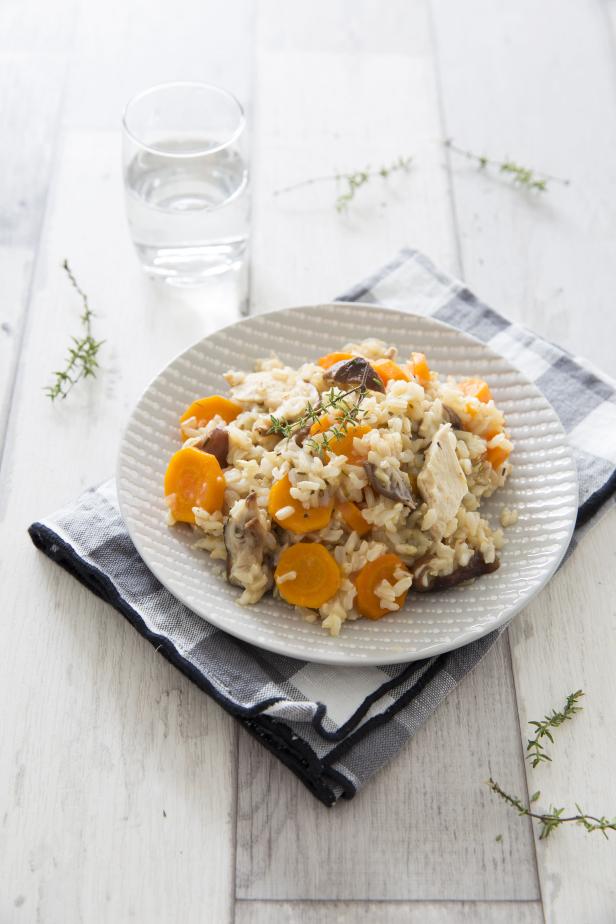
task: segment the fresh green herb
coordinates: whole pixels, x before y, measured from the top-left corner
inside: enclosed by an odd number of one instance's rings
[[[309,401],[303,415],[295,421],[289,422],[284,418],[280,418],[270,415],[271,424],[268,433],[277,435],[289,439],[306,428],[317,422],[330,410],[336,411],[336,421],[329,429],[329,433],[319,434],[319,438],[311,437],[307,440],[318,454],[322,455],[330,447],[333,440],[341,439],[351,426],[355,425],[364,415],[361,405],[366,393],[365,385],[359,384],[341,394],[333,388],[328,392],[323,394],[321,402],[314,407]],[[357,393],[357,400],[354,404],[345,399]]]
[[[279,189],[274,192],[276,196],[318,183],[334,181],[339,184],[344,184],[344,189],[340,192],[335,201],[336,211],[341,212],[346,210],[349,204],[354,198],[358,190],[372,179],[378,177],[386,179],[394,172],[409,172],[412,162],[412,157],[406,157],[400,156],[393,162],[373,170],[368,166],[363,170],[358,170],[345,173],[338,173],[311,178],[289,186]]]
[[[336,421],[329,429],[329,435],[323,431],[319,439],[312,437],[308,440],[318,454],[323,455],[331,445],[332,441],[342,439],[349,427],[354,425],[365,414],[361,406],[367,391],[366,384],[371,367],[366,363],[359,383],[352,388],[339,394],[333,386],[329,392],[323,394],[320,403],[314,407],[309,401],[303,415],[293,422],[270,415],[271,424],[268,433],[275,434],[288,439],[317,422],[330,410],[336,411]],[[358,398],[353,404],[346,399],[355,394]]]
[[[518,797],[507,794],[491,776],[487,783],[491,790],[517,811],[519,815],[529,817],[538,821],[540,825],[540,839],[545,839],[558,827],[565,823],[573,823],[583,826],[587,832],[601,831],[607,839],[607,830],[616,830],[616,818],[598,817],[586,814],[576,802],[575,807],[578,813],[567,816],[562,815],[566,808],[550,805],[548,812],[532,812]],[[553,744],[554,740],[550,729],[558,727],[582,709],[577,703],[584,694],[580,689],[567,696],[566,704],[561,711],[554,710],[541,721],[532,721],[528,723],[536,729],[535,737],[527,741],[528,759],[532,759],[532,766],[536,767],[543,761],[552,759],[544,752],[541,739],[547,737]],[[531,805],[537,802],[542,794],[539,790],[530,795],[529,804]]]
[[[82,299],[83,311],[80,317],[83,332],[80,337],[71,337],[72,344],[69,348],[64,369],[53,372],[54,380],[53,384],[45,388],[45,393],[53,402],[57,399],[65,399],[70,391],[82,378],[95,377],[98,366],[98,352],[104,341],[96,341],[92,334],[91,320],[94,315],[89,306],[87,294],[80,287],[66,259],[62,264],[71,284]]]
[[[607,839],[609,830],[616,830],[616,818],[598,817],[586,814],[576,802],[577,814],[563,817],[564,807],[559,808],[550,805],[548,812],[534,812],[525,806],[519,798],[506,793],[494,779],[490,778],[487,783],[491,790],[517,811],[519,815],[529,817],[538,821],[540,825],[540,839],[545,839],[559,826],[566,823],[574,823],[583,826],[587,832],[601,831]],[[536,793],[532,801],[540,796]]]
[[[444,145],[457,154],[476,163],[481,171],[492,167],[502,174],[510,178],[514,184],[536,192],[544,192],[548,190],[548,184],[552,182],[564,185],[569,185],[569,181],[552,175],[523,166],[508,158],[501,161],[495,160],[483,155],[479,155],[458,146],[449,138]]]
[[[553,744],[554,740],[551,730],[560,726],[566,721],[571,720],[575,714],[581,711],[582,707],[576,704],[584,694],[582,690],[578,690],[568,695],[565,705],[561,711],[552,710],[550,714],[546,715],[542,721],[531,721],[527,723],[536,729],[536,736],[527,740],[527,759],[531,761],[534,769],[543,761],[551,761],[551,757],[544,751],[543,739],[547,738]]]

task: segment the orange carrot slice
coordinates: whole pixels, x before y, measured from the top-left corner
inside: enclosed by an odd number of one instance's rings
[[[487,403],[493,398],[488,384],[483,380],[471,378],[460,382],[459,386],[462,392],[467,396],[476,398],[483,403]]]
[[[372,364],[374,368],[385,385],[390,381],[395,380],[410,381],[410,376],[400,365],[389,359],[381,359]]]
[[[363,456],[354,450],[354,438],[360,438],[372,428],[365,425],[348,425],[344,430],[344,435],[339,437],[332,436],[328,442],[328,449],[335,454],[344,454],[350,463],[357,464],[363,460]],[[325,414],[319,420],[314,422],[310,429],[310,435],[313,436],[323,433],[335,425],[336,421],[332,419],[329,415]]]
[[[227,423],[235,419],[243,409],[241,405],[225,397],[218,395],[201,398],[193,402],[184,412],[180,418],[180,424],[192,417],[196,417],[196,427],[204,427],[212,418],[218,415]]]
[[[281,553],[275,573],[275,578],[277,582],[287,574],[294,573],[295,577],[278,584],[279,593],[289,604],[311,608],[317,608],[334,596],[339,589],[341,581],[341,573],[336,561],[321,543],[300,542],[287,548]]]
[[[356,607],[363,616],[376,620],[381,618],[390,612],[381,606],[381,602],[375,592],[381,581],[386,580],[393,586],[396,582],[395,573],[399,568],[408,573],[408,569],[397,555],[389,553],[367,563],[358,573],[355,578],[355,585],[357,590]],[[405,601],[408,591],[404,591],[395,601],[401,609]]]
[[[365,520],[359,507],[353,501],[345,501],[336,503],[336,508],[340,513],[347,526],[361,537],[371,530],[371,524]]]
[[[309,431],[311,436],[320,433],[322,433],[329,429],[335,423],[329,415],[325,414],[312,424]]]
[[[411,355],[411,362],[413,374],[423,386],[430,383],[430,371],[425,354],[417,352],[413,352]]]
[[[348,360],[353,358],[353,354],[342,352],[333,352],[318,359],[317,362],[319,366],[326,370],[337,363],[343,361]]]
[[[268,501],[268,510],[272,518],[284,528],[297,534],[301,534],[326,528],[330,520],[333,508],[333,501],[324,506],[312,507],[307,509],[296,499],[290,494],[291,484],[287,474],[283,478],[273,484],[270,490]],[[277,512],[288,506],[293,507],[293,513],[278,520]]]
[[[176,521],[194,523],[193,507],[199,507],[211,513],[222,509],[225,489],[225,480],[220,466],[216,458],[193,447],[186,447],[179,450],[172,456],[167,468],[164,480],[165,497],[171,496],[170,510]]]
[[[347,427],[342,437],[334,437],[330,440],[328,448],[335,454],[340,455],[345,455],[350,463],[357,464],[362,461],[364,457],[354,449],[354,438],[360,438],[373,428],[365,425],[353,425]]]
[[[496,470],[501,467],[504,462],[508,459],[511,451],[509,448],[501,446],[495,446],[486,450],[486,458],[493,468]]]

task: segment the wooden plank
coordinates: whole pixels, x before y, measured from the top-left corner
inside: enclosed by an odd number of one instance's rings
[[[456,269],[456,243],[451,224],[448,187],[440,150],[433,143],[441,133],[427,5],[423,2],[316,4],[306,7],[268,0],[260,6],[257,47],[258,66],[255,211],[257,219],[253,263],[254,299],[259,308],[326,300],[392,257],[400,246],[411,243],[428,251],[447,268]],[[245,899],[538,898],[531,833],[515,819],[504,819],[483,785],[492,755],[505,754],[519,786],[525,785],[507,649],[501,644],[451,698],[409,746],[355,801],[328,812],[252,740],[241,735],[237,861],[237,895]],[[334,190],[326,185],[272,199],[274,188],[333,170],[383,162],[407,152],[417,153],[416,171],[393,182],[391,191],[377,184],[363,187],[348,215],[339,215],[333,206]]]
[[[580,688],[586,691],[583,713],[555,733],[555,744],[549,750],[554,762],[534,769],[527,767],[528,790],[543,793],[537,805],[547,811],[551,803],[574,810],[576,801],[590,814],[616,816],[616,800],[613,771],[616,756],[616,718],[611,704],[616,701],[616,677],[608,653],[616,640],[613,573],[616,567],[616,510],[612,510],[586,537],[574,555],[543,593],[521,616],[511,629],[512,652],[523,738],[528,737],[528,721],[541,718],[549,709],[563,703],[568,693]],[[550,839],[537,844],[537,858],[547,923],[611,920],[616,906],[616,845],[598,833],[588,834],[575,826],[554,832]]]
[[[411,244],[430,252],[446,269],[457,270],[456,242],[451,226],[447,184],[442,168],[442,154],[432,143],[440,131],[425,0],[378,5],[368,0],[286,5],[282,0],[263,0],[258,21],[258,118],[255,146],[253,301],[256,311],[329,300],[392,258],[402,246]],[[276,197],[273,191],[310,177],[390,163],[406,153],[415,157],[412,172],[393,177],[386,183],[376,178],[361,189],[346,215],[335,210],[336,184],[324,183]]]
[[[434,6],[446,133],[473,150],[513,155],[521,162],[571,179],[571,187],[554,186],[539,202],[456,161],[452,174],[465,275],[471,285],[499,308],[615,374],[616,321],[611,303],[616,255],[614,216],[609,205],[616,180],[616,91],[614,85],[614,44],[599,5],[586,1],[567,8],[551,0],[539,6],[525,1],[505,10],[482,0],[460,6],[451,0],[436,0]],[[545,591],[513,624],[510,633],[522,735],[526,739],[526,721],[539,717],[580,686],[588,692],[586,713],[559,734],[552,765],[527,770],[529,791],[543,790],[542,804],[570,805],[574,800],[599,813],[615,814],[611,769],[616,758],[616,723],[608,705],[615,699],[614,673],[605,652],[614,636],[613,597],[607,575],[613,573],[616,518],[612,512],[588,537]],[[546,921],[561,923],[611,919],[616,902],[613,845],[579,830],[562,830],[538,845],[538,864]],[[507,788],[514,788],[506,761],[498,759],[498,775]]]
[[[475,0],[462,6],[453,0],[437,0],[433,3],[445,123],[442,131],[462,146],[500,158],[510,156],[522,164],[571,180],[569,186],[551,184],[547,195],[528,195],[497,177],[492,179],[452,154],[452,180],[465,280],[483,297],[506,314],[616,374],[616,360],[612,346],[616,338],[616,315],[611,304],[616,246],[611,198],[616,179],[616,161],[612,155],[616,138],[616,98],[611,43],[598,5],[589,0],[573,5],[565,15],[559,0],[548,0],[539,7],[528,0],[503,9],[487,0]]]
[[[145,6],[113,0],[103,4],[88,4],[87,13],[79,21],[71,81],[67,92],[66,119],[71,128],[119,130],[122,112],[128,100],[136,93],[150,86],[169,81],[190,80],[214,83],[235,92],[251,113],[251,93],[253,78],[252,38],[254,33],[252,19],[254,5],[248,0],[205,0],[178,0],[171,9],[168,3],[158,0]]]
[[[243,901],[236,903],[235,924],[363,924],[436,924],[538,924],[542,924],[543,919],[540,902],[330,902],[324,901],[302,902],[264,902]]]
[[[158,289],[142,277],[125,234],[117,232],[122,206],[117,133],[69,133],[61,158],[39,260],[20,377],[2,472],[1,513],[4,542],[0,570],[5,613],[3,644],[10,653],[0,677],[0,699],[12,707],[4,713],[0,771],[2,836],[9,849],[0,851],[0,881],[10,884],[9,898],[43,920],[122,920],[132,917],[165,923],[189,907],[209,908],[215,921],[229,921],[232,911],[236,744],[234,722],[153,651],[126,622],[34,550],[25,532],[29,523],[113,472],[119,433],[138,394],[159,367],[210,326],[232,318],[231,303],[200,295],[200,302]],[[80,308],[58,265],[68,255],[96,310],[96,334],[106,338],[100,377],[78,389],[61,405],[53,407],[41,392],[52,368],[57,368]]]
[[[1,853],[0,880],[11,883],[10,908],[24,907],[34,920],[122,920],[131,916],[164,922],[195,906],[209,909],[213,920],[224,922],[232,917],[236,729],[230,719],[152,651],[127,624],[35,552],[24,532],[31,520],[113,472],[119,433],[135,399],[152,375],[178,351],[211,330],[237,318],[236,281],[229,276],[197,292],[172,292],[144,279],[131,249],[123,215],[117,104],[113,131],[69,131],[58,156],[59,174],[51,196],[2,473],[3,530],[16,538],[0,562],[6,605],[21,618],[7,627],[5,641],[13,657],[2,677],[3,698],[15,707],[2,726],[9,744],[0,758],[3,834],[14,847]],[[104,127],[112,112],[97,106],[101,99],[124,102],[134,90],[116,40],[136,41],[137,18],[121,31],[109,6],[80,20],[80,58],[74,66],[66,122]],[[100,380],[81,387],[64,405],[52,408],[41,392],[53,368],[59,368],[70,335],[78,325],[79,304],[58,267],[67,256],[92,300],[97,335],[106,338]],[[227,75],[250,72],[248,7],[245,3],[234,10],[237,58],[227,62]],[[110,62],[101,81],[100,56],[82,43],[84,34],[96,34]],[[26,420],[35,421],[39,446],[46,446],[43,463],[23,434]],[[206,43],[193,41],[192,60],[203,64],[209,46],[221,41],[211,29]],[[163,60],[160,42],[174,33],[172,28],[157,42],[140,42],[152,61]],[[192,58],[179,30],[174,46],[185,67]],[[151,80],[141,51],[132,80]],[[218,30],[232,25],[218,8]],[[217,12],[213,4],[199,5],[199,15]],[[219,52],[218,80],[225,81]],[[105,81],[113,83],[113,93],[106,97]],[[208,78],[207,65],[193,76]],[[149,13],[163,17],[160,3]],[[29,122],[38,108],[31,102]]]
[[[23,332],[24,320],[36,250],[41,227],[59,127],[62,98],[73,35],[72,21],[76,10],[76,0],[62,0],[56,4],[42,6],[33,0],[21,3],[7,2],[0,6],[0,119],[5,140],[0,157],[0,266],[3,296],[0,306],[0,456]]]
[[[495,802],[483,782],[494,771],[495,760],[507,768],[517,788],[524,788],[524,774],[514,712],[514,698],[506,643],[499,643],[486,657],[481,666],[456,689],[412,741],[354,800],[327,811],[272,757],[247,735],[241,733],[238,789],[237,894],[239,898],[266,899],[513,899],[533,900],[539,897],[529,828]]]

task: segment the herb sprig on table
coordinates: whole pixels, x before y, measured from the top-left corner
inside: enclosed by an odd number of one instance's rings
[[[98,352],[104,341],[96,341],[92,332],[92,318],[94,314],[89,306],[88,297],[79,285],[71,269],[67,260],[61,264],[68,277],[70,283],[80,296],[83,304],[83,310],[80,317],[83,333],[78,337],[71,337],[72,346],[69,346],[64,369],[53,372],[54,382],[45,388],[45,392],[52,402],[58,399],[65,399],[70,391],[81,379],[96,376],[98,367]]]
[[[288,193],[297,189],[323,182],[333,182],[342,183],[344,187],[335,200],[335,207],[338,212],[344,212],[355,197],[359,189],[375,178],[387,179],[391,174],[398,172],[409,172],[413,158],[409,156],[400,156],[389,164],[385,164],[373,170],[368,166],[362,170],[357,170],[344,173],[336,173],[310,178],[274,191],[275,196]]]
[[[519,798],[506,793],[494,779],[490,778],[487,782],[491,790],[499,796],[508,804],[517,810],[519,815],[536,819],[540,824],[540,839],[545,839],[559,826],[566,823],[575,823],[583,826],[588,832],[601,831],[607,839],[607,830],[616,830],[616,818],[609,819],[604,816],[599,818],[584,813],[581,807],[576,803],[577,815],[563,816],[564,807],[558,808],[550,805],[548,812],[534,812],[525,806]],[[537,801],[542,794],[538,790],[530,799],[531,804]]]
[[[607,839],[609,830],[616,830],[616,818],[600,817],[586,814],[577,802],[575,804],[576,814],[564,815],[565,807],[557,807],[551,804],[546,812],[534,811],[525,805],[519,797],[510,794],[503,790],[499,783],[490,777],[487,783],[491,790],[510,806],[515,809],[520,816],[526,816],[539,822],[540,828],[539,839],[546,839],[557,828],[566,823],[573,823],[584,827],[587,832],[601,831]],[[583,708],[576,704],[584,694],[582,690],[578,690],[568,695],[564,708],[560,711],[553,710],[540,721],[532,721],[528,723],[536,729],[536,735],[527,742],[528,759],[532,759],[532,766],[536,767],[543,761],[551,761],[550,757],[544,753],[541,739],[546,737],[554,744],[554,739],[550,730],[558,727],[571,718]],[[542,795],[538,790],[529,798],[530,805],[536,803]]]
[[[519,164],[508,157],[501,161],[490,158],[485,155],[480,155],[454,144],[453,140],[449,139],[444,142],[446,147],[455,153],[475,163],[481,171],[492,167],[502,175],[509,178],[516,185],[535,192],[546,192],[550,183],[558,183],[564,185],[569,185],[569,180],[560,178]]]
[[[577,690],[576,692],[569,694],[562,710],[558,711],[554,710],[540,721],[531,721],[527,723],[536,729],[536,736],[527,740],[527,759],[531,761],[534,769],[543,761],[552,761],[551,757],[545,753],[542,741],[545,737],[553,744],[554,740],[551,730],[557,728],[565,722],[572,719],[575,714],[581,711],[583,707],[576,704],[584,694],[582,690]]]

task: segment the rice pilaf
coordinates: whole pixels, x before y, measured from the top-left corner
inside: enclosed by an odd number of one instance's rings
[[[191,522],[197,546],[225,564],[227,580],[241,587],[240,604],[255,604],[268,590],[296,608],[299,615],[337,636],[344,622],[362,617],[378,619],[401,609],[408,593],[442,590],[497,569],[504,538],[480,513],[481,501],[503,486],[509,474],[512,446],[502,412],[496,407],[487,384],[480,379],[440,380],[421,353],[398,361],[396,348],[371,338],[294,369],[274,356],[257,362],[254,372],[227,371],[228,396],[197,399],[181,417],[182,448],[172,457],[164,484],[170,523]]]

